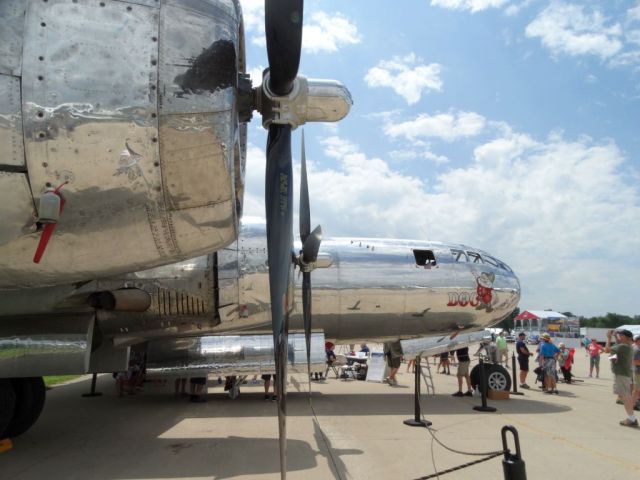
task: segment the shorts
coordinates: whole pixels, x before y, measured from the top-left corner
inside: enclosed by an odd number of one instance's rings
[[[276,379],[276,375],[274,374],[263,374],[265,375],[261,375],[262,380],[265,381],[270,381],[273,376],[273,378],[274,382]]]
[[[593,368],[594,366],[599,367],[600,360],[600,356],[598,355],[594,356],[591,356],[590,359],[590,368]]]
[[[207,382],[207,378],[205,377],[193,377],[189,379],[191,384],[201,385],[205,385]]]
[[[629,377],[619,375],[615,375],[614,378],[613,389],[613,393],[623,397],[631,395],[631,378]]]
[[[500,359],[501,357],[506,355],[508,358],[508,350],[507,348],[505,349],[498,349],[498,353]]]
[[[457,377],[464,377],[468,375],[469,375],[469,368],[470,362],[466,361],[468,362],[459,362],[457,370]]]
[[[544,358],[543,368],[545,375],[554,376],[555,378],[556,370],[556,359],[554,358]]]
[[[520,371],[528,372],[529,370],[529,358],[527,357],[523,357],[519,356],[518,358],[518,362]]]
[[[640,373],[636,372],[634,375],[634,382],[636,391],[640,391]]]
[[[389,368],[399,368],[401,364],[401,358],[399,357],[388,356],[387,359],[387,364]]]

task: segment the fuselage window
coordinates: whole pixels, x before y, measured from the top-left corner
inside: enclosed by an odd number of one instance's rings
[[[422,250],[414,249],[413,251],[417,266],[423,266],[421,267],[430,268],[436,265],[436,260],[434,254],[432,250]]]
[[[451,252],[455,262],[469,262],[467,255],[464,251],[455,249],[451,249]]]
[[[469,257],[469,261],[473,263],[483,263],[481,256],[478,253],[474,252],[467,252],[467,253]]]

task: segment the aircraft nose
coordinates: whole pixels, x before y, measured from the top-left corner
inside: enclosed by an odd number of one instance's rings
[[[505,309],[510,311],[514,309],[518,304],[520,300],[521,294],[521,288],[519,280],[515,273],[510,274],[512,275],[505,276],[504,281],[504,285],[502,285],[500,289],[508,299],[505,303]]]

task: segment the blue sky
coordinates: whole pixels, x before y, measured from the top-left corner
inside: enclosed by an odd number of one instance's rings
[[[613,312],[640,315],[640,1],[459,0],[347,1],[318,0],[305,3],[301,75],[339,80],[350,89],[355,104],[347,118],[336,124],[305,124],[313,223],[322,224],[325,235],[413,238],[465,243],[486,250],[508,263],[520,277],[523,293],[520,309],[553,309],[589,316]],[[264,152],[266,137],[258,114],[250,124],[245,213],[264,217]],[[255,85],[266,63],[262,0],[242,0],[246,27],[248,67]],[[299,161],[299,133],[294,134],[294,163]]]

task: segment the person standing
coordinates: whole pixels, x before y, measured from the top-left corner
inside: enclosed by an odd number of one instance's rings
[[[615,331],[611,330],[607,332],[607,341],[605,347],[605,352],[614,354],[610,357],[614,381],[613,391],[622,399],[627,418],[621,421],[619,425],[633,427],[638,427],[638,421],[633,412],[633,402],[631,389],[632,367],[632,363],[633,353],[631,344],[633,335],[629,330],[624,329]],[[614,334],[616,339],[616,344],[612,346],[611,342]]]
[[[501,365],[504,358],[504,363],[508,365],[508,352],[507,341],[505,337],[504,331],[501,331],[498,336],[496,340],[496,344],[498,352],[498,360]]]
[[[592,339],[591,342],[587,348],[589,355],[590,362],[589,377],[592,377],[593,370],[595,366],[596,372],[596,378],[599,378],[599,372],[600,354],[605,350],[602,346],[598,344],[596,339]]]
[[[575,349],[567,349],[565,344],[561,342],[558,346],[560,351],[558,358],[560,366],[561,371],[563,375],[565,383],[571,383],[571,376],[572,378],[571,369],[571,365],[573,362],[573,356],[572,351]]]
[[[396,375],[400,367],[402,360],[402,356],[403,354],[400,342],[396,341],[397,342],[388,342],[384,343],[384,354],[387,360],[387,366],[391,369],[386,381],[390,386],[396,386],[398,383],[396,377]]]
[[[450,374],[450,370],[449,353],[447,350],[446,352],[442,352],[439,356],[440,360],[440,362],[437,367],[437,373],[447,374],[448,375]],[[440,368],[442,365],[442,372],[440,372]]]
[[[275,401],[277,393],[276,376],[275,374],[264,374],[260,376],[264,382],[264,401],[268,400]],[[271,380],[273,380],[273,395],[269,395],[269,388],[271,384]]]
[[[458,349],[455,353],[458,360],[457,375],[458,387],[458,391],[451,395],[456,397],[469,396],[469,397],[473,396],[469,372],[470,359],[468,346]],[[463,377],[466,381],[467,389],[466,393],[462,393]]]
[[[525,342],[526,335],[523,331],[518,334],[518,339],[516,343],[517,359],[518,359],[519,369],[520,388],[527,389],[531,388],[526,382],[526,378],[528,374],[529,370],[529,357],[533,355],[529,350]]]
[[[557,373],[556,368],[557,357],[560,351],[558,347],[552,343],[551,336],[547,333],[543,333],[541,336],[542,342],[540,346],[540,364],[544,372],[544,384],[547,394],[558,394],[556,377]]]

